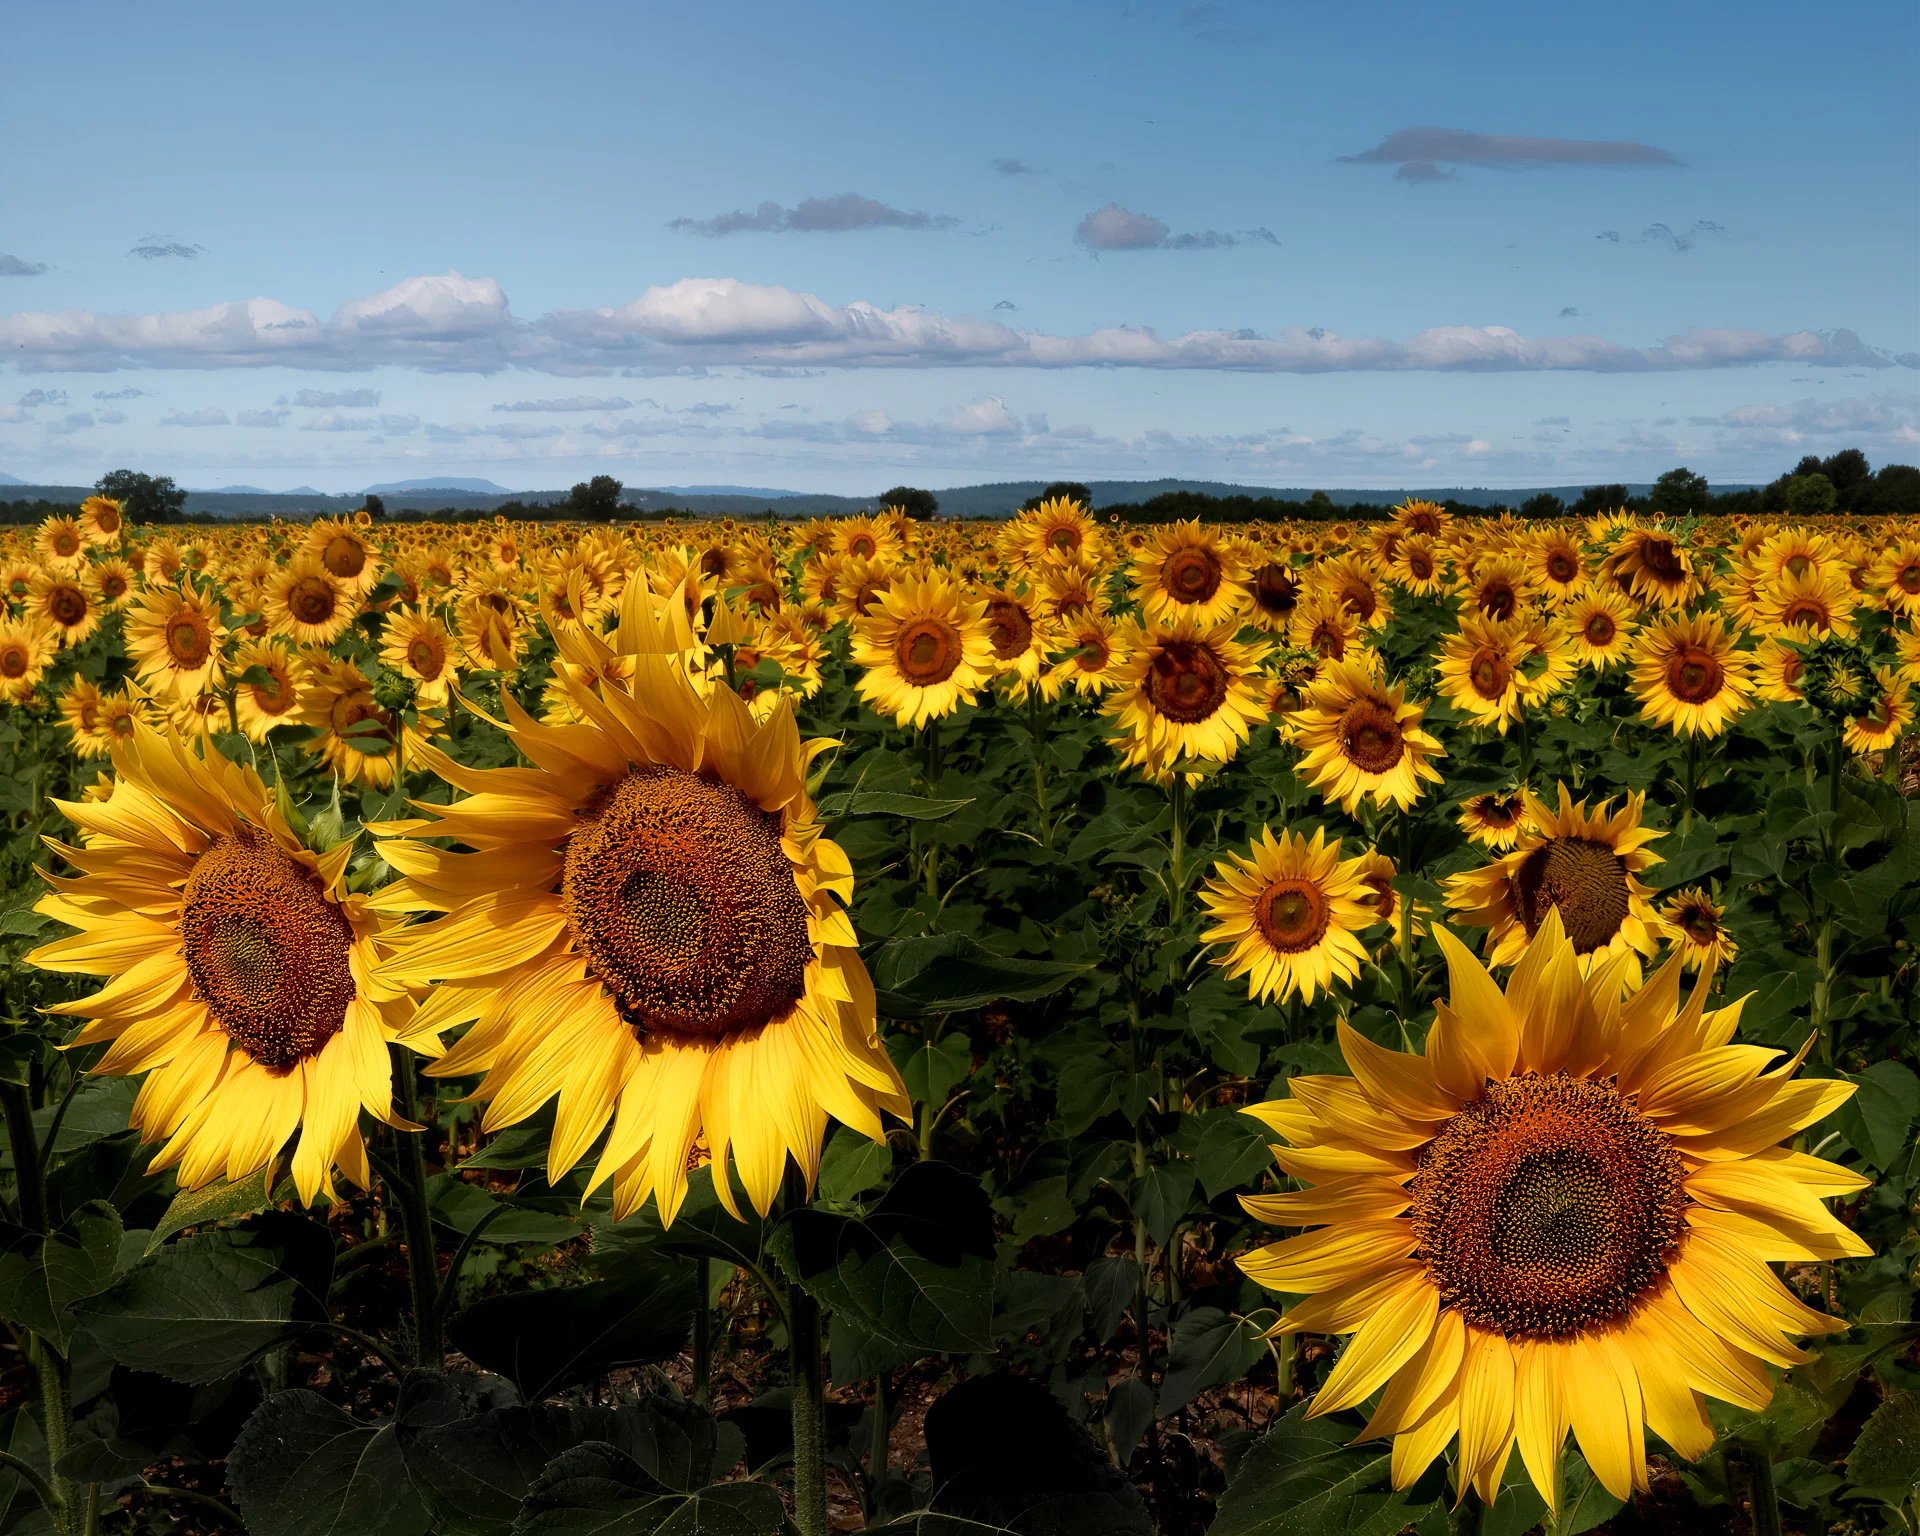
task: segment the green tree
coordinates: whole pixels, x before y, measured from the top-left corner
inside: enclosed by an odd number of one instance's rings
[[[936,515],[939,501],[931,491],[901,485],[890,489],[883,493],[879,499],[882,506],[900,508],[908,517],[918,520],[930,519]]]
[[[624,487],[621,481],[609,475],[598,475],[586,482],[576,483],[571,489],[568,505],[576,515],[584,517],[611,517],[616,515]]]
[[[1582,518],[1588,518],[1621,508],[1628,502],[1627,488],[1622,483],[1586,487],[1570,509],[1571,516]]]
[[[1090,489],[1086,485],[1076,482],[1054,482],[1045,487],[1040,493],[1025,500],[1022,504],[1022,511],[1033,510],[1045,502],[1056,499],[1065,499],[1090,510],[1092,497]]]
[[[120,501],[125,518],[134,523],[169,523],[180,520],[188,494],[177,487],[171,477],[155,477],[121,468],[102,476],[95,486],[97,493]]]
[[[1796,520],[1831,514],[1837,510],[1838,498],[1833,484],[1822,472],[1795,474],[1786,489],[1786,505],[1788,511]]]
[[[1856,500],[1856,509],[1880,517],[1920,517],[1920,467],[1895,464],[1883,466],[1874,477],[1870,491]]]
[[[1649,499],[1649,509],[1660,516],[1679,518],[1706,509],[1712,497],[1707,479],[1681,466],[1662,474],[1656,481]]]
[[[369,493],[365,498],[364,507],[371,517],[382,518],[386,516],[386,509],[382,498],[376,494]]]
[[[1550,492],[1541,492],[1523,502],[1518,510],[1521,516],[1530,519],[1550,519],[1562,517],[1566,511],[1566,504],[1560,497]]]
[[[1872,478],[1872,469],[1864,453],[1855,447],[1837,452],[1822,462],[1820,470],[1832,484],[1836,492],[1844,499],[1849,492]]]

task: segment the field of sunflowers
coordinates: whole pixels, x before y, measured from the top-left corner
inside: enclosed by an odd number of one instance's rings
[[[736,1536],[882,1529],[921,1536],[1337,1536],[1920,1531],[1920,1359],[1915,1322],[1920,903],[1920,526],[1868,519],[1473,518],[1415,500],[1365,522],[1136,525],[1055,499],[997,522],[383,524],[134,527],[103,497],[0,538],[1,873],[0,1532],[251,1532],[258,1536]]]

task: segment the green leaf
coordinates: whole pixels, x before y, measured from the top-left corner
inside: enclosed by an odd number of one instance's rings
[[[1246,1189],[1255,1184],[1263,1173],[1273,1166],[1270,1136],[1262,1123],[1236,1109],[1216,1109],[1201,1117],[1201,1130],[1192,1155],[1193,1168],[1209,1202],[1228,1192]]]
[[[511,1380],[529,1401],[618,1368],[660,1361],[677,1355],[686,1343],[698,1301],[693,1265],[635,1251],[623,1254],[616,1276],[583,1284],[508,1293],[480,1300],[453,1314],[448,1331],[455,1346],[474,1362]]]
[[[289,1217],[318,1235],[318,1242],[283,1224],[271,1223],[256,1229],[216,1228],[164,1246],[78,1310],[79,1320],[113,1360],[190,1384],[209,1384],[237,1371],[270,1350],[299,1336],[322,1319],[332,1245],[323,1227]],[[275,1234],[285,1239],[284,1247],[272,1244]]]
[[[1091,1325],[1097,1341],[1104,1343],[1112,1337],[1127,1309],[1136,1299],[1140,1270],[1133,1256],[1100,1257],[1088,1265],[1082,1278]]]
[[[1420,1514],[1408,1505],[1407,1496],[1388,1486],[1390,1448],[1383,1445],[1352,1446],[1350,1442],[1357,1426],[1339,1414],[1307,1421],[1305,1403],[1296,1405],[1258,1439],[1242,1457],[1222,1499],[1209,1536],[1393,1536]]]
[[[218,1181],[194,1191],[182,1190],[174,1197],[153,1233],[146,1250],[149,1255],[158,1250],[166,1240],[187,1228],[238,1220],[264,1209],[272,1200],[267,1187],[270,1167],[264,1167],[238,1181]]]
[[[427,1188],[430,1213],[435,1221],[464,1236],[492,1212],[505,1206],[504,1213],[490,1220],[476,1241],[498,1247],[524,1243],[551,1246],[581,1235],[583,1228],[579,1220],[557,1213],[520,1206],[509,1200],[502,1200],[477,1185],[465,1182],[452,1174],[441,1174],[429,1179]]]
[[[119,1211],[97,1200],[83,1205],[63,1225],[43,1238],[29,1235],[18,1248],[0,1255],[0,1317],[51,1340],[62,1353],[68,1352],[76,1320],[74,1308],[112,1286],[123,1232]]]
[[[870,1215],[859,1219],[809,1207],[796,1210],[774,1236],[775,1253],[790,1276],[844,1321],[843,1335],[851,1345],[857,1335],[910,1361],[937,1352],[991,1351],[994,1239],[991,1207],[979,1181],[938,1162],[919,1162],[906,1169]],[[836,1380],[853,1379],[837,1354],[834,1366]]]
[[[883,1183],[892,1167],[892,1154],[884,1142],[877,1143],[846,1127],[839,1127],[827,1142],[822,1159],[818,1182],[819,1199],[833,1204],[852,1205],[864,1194]]]
[[[648,1473],[631,1455],[606,1442],[587,1442],[563,1452],[545,1467],[529,1488],[512,1530],[519,1536],[681,1536],[760,1536],[782,1530],[786,1519],[779,1494],[768,1485],[750,1482],[725,1483],[689,1493],[669,1489]]]
[[[889,1052],[901,1074],[909,1095],[915,1102],[930,1104],[937,1110],[944,1105],[951,1091],[969,1076],[973,1067],[971,1043],[963,1031],[951,1031],[933,1041],[902,1034],[891,1035],[887,1042]]]
[[[1093,965],[998,956],[964,933],[951,932],[890,941],[879,950],[872,970],[881,1014],[899,1019],[977,1009],[998,1000],[1033,1001],[1046,997],[1093,969]]]
[[[1242,1378],[1269,1351],[1260,1329],[1217,1308],[1203,1307],[1190,1312],[1175,1323],[1162,1385],[1158,1412],[1163,1416],[1177,1412],[1204,1389]]]
[[[1890,1171],[1909,1146],[1913,1124],[1920,1115],[1920,1077],[1900,1062],[1882,1059],[1857,1075],[1841,1075],[1858,1086],[1855,1096],[1837,1112],[1833,1122],[1864,1159],[1883,1172]]]
[[[1920,1486],[1920,1397],[1909,1391],[1896,1389],[1889,1392],[1868,1418],[1847,1458],[1848,1479],[1858,1488],[1888,1504],[1898,1506],[1906,1503]]]
[[[399,1445],[390,1424],[362,1424],[315,1392],[302,1389],[278,1393],[264,1400],[242,1428],[229,1457],[228,1479],[250,1536],[419,1536],[430,1529],[427,1513],[408,1480]]]
[[[1149,1237],[1156,1247],[1164,1247],[1179,1223],[1189,1210],[1195,1183],[1194,1173],[1189,1165],[1177,1163],[1150,1169],[1133,1184],[1130,1197],[1133,1213],[1145,1226]]]
[[[918,796],[880,791],[848,791],[827,796],[818,802],[818,817],[825,822],[864,816],[896,816],[915,821],[944,819],[972,803],[972,799],[946,800],[930,799]]]

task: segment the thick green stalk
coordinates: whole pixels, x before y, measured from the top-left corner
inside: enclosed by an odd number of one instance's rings
[[[788,1289],[787,1306],[790,1346],[794,1524],[800,1536],[829,1536],[824,1455],[825,1366],[820,1305],[804,1288],[796,1284]],[[797,1170],[790,1163],[786,1175],[786,1207],[789,1213],[807,1204],[807,1190]]]
[[[1186,888],[1185,852],[1186,848],[1186,817],[1188,788],[1185,775],[1176,768],[1172,771],[1169,788],[1171,819],[1169,874],[1169,930],[1177,928],[1184,915]]]
[[[711,1259],[703,1255],[695,1260],[697,1307],[694,1318],[692,1340],[692,1381],[691,1400],[698,1408],[709,1408],[711,1399],[712,1318],[710,1303]]]
[[[869,1481],[876,1481],[888,1471],[890,1433],[892,1410],[890,1372],[883,1370],[875,1378],[875,1385],[868,1462]]]
[[[51,1470],[50,1485],[58,1506],[48,1509],[58,1532],[79,1532],[83,1527],[85,1513],[77,1498],[75,1485],[57,1469],[71,1445],[70,1365],[68,1359],[38,1335],[29,1335],[28,1356],[35,1370],[41,1391],[47,1464]]]
[[[430,1211],[427,1203],[424,1146],[425,1132],[397,1132],[402,1177],[397,1191],[405,1232],[415,1325],[415,1362],[421,1369],[444,1370],[444,1345],[439,1303],[439,1282]],[[412,1053],[401,1045],[391,1047],[401,1117],[411,1122],[420,1123],[419,1102]]]
[[[0,1112],[4,1113],[16,1174],[20,1225],[31,1232],[44,1233],[47,1229],[46,1196],[40,1151],[35,1138],[32,1121],[33,1107],[29,1090],[24,1084],[0,1082]]]
[[[1052,847],[1053,829],[1048,803],[1047,780],[1042,750],[1040,695],[1038,687],[1030,684],[1027,698],[1030,741],[1032,751],[1035,792],[1043,846]]]
[[[1752,1536],[1782,1536],[1781,1518],[1771,1463],[1763,1449],[1748,1442],[1736,1440],[1728,1445],[1724,1454],[1729,1484],[1737,1488],[1744,1483],[1749,1499]]]

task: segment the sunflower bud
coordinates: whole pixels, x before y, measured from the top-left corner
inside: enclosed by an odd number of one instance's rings
[[[1875,693],[1875,681],[1870,655],[1860,643],[1827,635],[1801,648],[1799,686],[1808,705],[1820,716],[1838,728],[1854,717]]]
[[[390,714],[398,714],[414,706],[418,690],[417,681],[398,672],[389,671],[382,674],[372,685],[372,693],[375,703]]]

